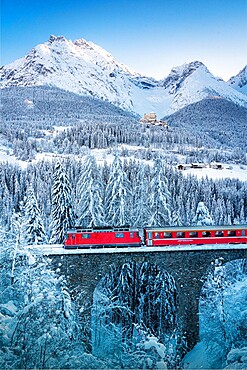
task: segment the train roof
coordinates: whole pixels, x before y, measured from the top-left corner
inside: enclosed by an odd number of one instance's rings
[[[164,231],[196,231],[201,230],[205,231],[210,230],[230,230],[243,229],[247,229],[247,224],[240,225],[216,225],[208,226],[204,225],[188,226],[147,226],[143,228],[137,227],[130,227],[129,225],[117,226],[97,226],[93,227],[77,226],[73,228],[67,230],[67,233],[88,232],[99,232],[122,231],[138,231],[142,229],[149,231],[155,231],[159,232]]]
[[[120,231],[138,231],[138,228],[134,227],[130,227],[129,225],[125,225],[121,226],[97,226],[93,227],[77,226],[73,228],[67,230],[67,232],[71,233],[84,232],[101,232]]]
[[[152,226],[144,227],[144,230],[157,232],[164,231],[196,231],[201,230],[205,231],[210,230],[214,230],[218,231],[223,230],[232,230],[243,229],[247,229],[247,224],[243,224],[245,225],[222,225],[218,226],[216,225],[208,226],[204,225],[188,226],[165,226],[163,227],[157,226],[150,227]]]

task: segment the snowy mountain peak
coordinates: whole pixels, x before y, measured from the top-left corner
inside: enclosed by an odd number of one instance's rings
[[[237,75],[230,78],[228,82],[229,85],[239,91],[245,94],[247,94],[247,64]]]
[[[138,74],[132,71],[127,67],[122,64],[115,61],[111,54],[98,46],[81,38],[73,42],[67,39],[63,36],[57,36],[51,35],[47,42],[40,44],[35,47],[24,57],[8,65],[1,68],[1,83],[2,87],[9,86],[32,86],[47,85],[54,86],[83,95],[89,95],[109,101],[126,109],[134,111],[129,93],[130,77],[138,76]]]
[[[169,88],[170,93],[174,93],[179,89],[181,85],[185,80],[185,79],[191,75],[200,68],[204,73],[210,73],[207,68],[202,62],[198,61],[192,61],[194,62],[184,64],[173,68],[168,76],[162,81],[161,82],[161,86],[166,87],[164,88]]]
[[[184,63],[183,65],[176,67],[173,68],[171,72],[172,75],[172,73],[182,75],[180,76],[186,75],[186,76],[191,74],[192,73],[197,69],[200,68],[204,68],[208,73],[208,69],[207,68],[202,62],[198,61],[194,61],[189,63]]]
[[[55,41],[61,42],[62,41],[67,41],[65,37],[63,36],[58,36],[50,35],[48,42],[53,43]]]
[[[247,106],[247,97],[231,87],[225,82],[214,77],[203,63],[194,61],[172,69],[170,73],[164,80],[160,81],[141,75],[115,60],[111,54],[99,46],[82,38],[72,41],[67,39],[63,36],[57,36],[51,35],[45,43],[37,45],[24,57],[0,69],[1,87],[14,86],[41,86],[46,85],[53,86],[82,95],[92,96],[112,103],[122,108],[142,115],[147,112],[155,112],[159,118],[178,110],[185,106],[196,102],[210,96],[222,97],[242,106]]]

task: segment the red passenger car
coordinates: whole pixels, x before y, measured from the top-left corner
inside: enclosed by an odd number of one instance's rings
[[[199,244],[217,244],[240,243],[247,243],[247,225],[232,225],[230,226],[195,226],[191,227],[187,226],[179,227],[148,227],[144,228],[144,234],[145,242],[146,246],[161,246],[176,245]]]
[[[121,227],[99,227],[89,228],[77,227],[68,231],[65,237],[64,248],[71,249],[75,248],[112,247],[118,247],[125,246],[123,247],[134,246],[140,246],[142,242],[139,234],[138,229],[127,226]]]

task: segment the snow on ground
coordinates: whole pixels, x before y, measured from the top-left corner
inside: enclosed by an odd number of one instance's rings
[[[217,179],[230,178],[237,178],[241,181],[247,181],[247,166],[240,165],[234,164],[226,164],[222,163],[223,169],[216,169],[207,167],[202,169],[190,168],[181,172],[185,175],[194,175],[200,178],[206,177],[211,178],[215,180]],[[109,164],[113,162],[114,157],[113,153],[109,153],[109,149],[94,149],[90,151],[95,157],[98,164],[104,163],[105,160]],[[120,152],[121,154],[121,148],[125,148],[131,151],[137,151],[144,148],[136,146],[126,145],[119,145]],[[129,157],[124,157],[126,160],[130,159],[134,160],[135,156],[133,155]],[[145,160],[145,163],[153,164],[153,161],[149,161]],[[174,168],[178,168],[175,165]],[[139,159],[138,159],[140,161],[144,161]]]
[[[186,176],[189,175],[194,175],[199,178],[205,178],[207,177],[213,179],[213,180],[227,178],[237,178],[241,181],[247,181],[247,166],[234,164],[226,164],[222,163],[224,169],[216,169],[207,167],[202,169],[198,168],[189,168],[181,172]],[[46,160],[50,161],[54,160],[58,158],[67,158],[82,159],[86,156],[78,156],[71,154],[61,154],[46,152],[48,153],[38,153],[33,161],[29,162],[16,159],[16,157],[12,155],[12,150],[6,147],[0,143],[0,162],[7,162],[20,165],[24,170],[30,162],[34,163],[42,160]],[[114,158],[114,150],[106,149],[92,149],[91,153],[96,159],[97,163],[103,165],[106,160],[108,165],[111,164]],[[134,152],[139,150],[148,149],[142,147],[127,145],[119,145],[118,147],[121,157],[121,149],[125,148],[130,151]],[[53,133],[55,135],[60,131],[66,129],[63,127],[58,127],[58,125]],[[128,160],[132,159],[132,160],[136,159],[134,153],[130,156],[121,158]],[[138,159],[136,160],[151,164],[152,166],[153,161],[144,160]],[[177,168],[175,165],[172,167]],[[91,151],[88,149],[88,153]]]
[[[6,147],[0,143],[0,162],[6,162],[17,165],[21,165],[19,166],[23,168],[23,169],[27,167],[29,162],[25,161],[18,160],[13,154],[12,156],[12,150]]]
[[[13,314],[17,312],[17,308],[12,300],[8,301],[8,302],[4,304],[0,304],[0,307],[5,309],[9,314]]]
[[[182,173],[185,175],[189,175],[191,174],[196,176],[199,178],[206,178],[206,176],[214,180],[218,179],[229,178],[237,178],[241,181],[247,181],[247,167],[242,165],[231,164],[223,164],[223,169],[204,168],[200,169],[191,168],[187,169]]]
[[[207,347],[207,343],[200,341],[200,342],[196,344],[192,351],[191,351],[187,354],[186,355],[183,360],[183,369],[213,369],[215,368],[214,364],[218,361],[218,357],[214,354],[214,352],[212,348],[210,352]]]
[[[195,245],[177,246],[149,247],[145,246],[137,247],[126,247],[98,248],[94,247],[90,248],[65,249],[62,244],[57,244],[51,245],[47,244],[45,245],[39,245],[29,246],[29,248],[38,253],[40,252],[46,255],[58,255],[81,254],[98,254],[131,253],[139,253],[162,252],[190,251],[213,250],[223,250],[246,249],[247,252],[247,244],[226,244],[218,245],[220,244],[204,245]]]

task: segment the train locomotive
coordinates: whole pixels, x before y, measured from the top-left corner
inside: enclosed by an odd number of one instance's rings
[[[64,248],[68,249],[85,248],[127,247],[156,246],[163,246],[194,245],[221,244],[237,243],[236,244],[247,243],[247,225],[210,226],[180,226],[150,227],[138,228],[132,227],[128,226],[110,227],[76,227],[67,231],[64,242]]]

